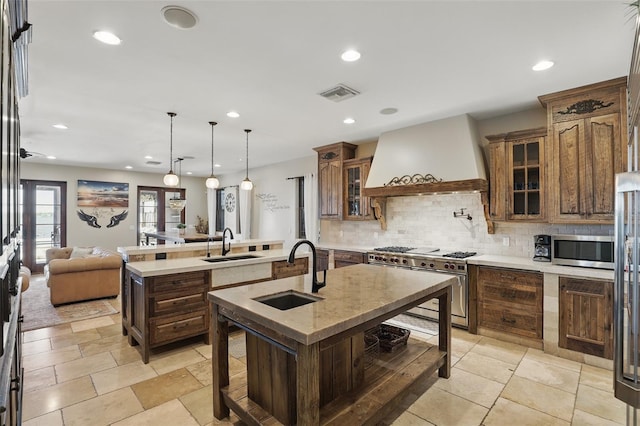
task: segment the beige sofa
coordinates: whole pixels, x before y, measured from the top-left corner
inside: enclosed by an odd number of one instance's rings
[[[120,286],[122,259],[118,254],[98,247],[88,248],[66,247],[64,248],[51,248],[46,251],[46,257],[45,276],[47,284],[50,289],[50,301],[55,306],[66,303],[81,301],[100,298],[117,296],[120,291]]]

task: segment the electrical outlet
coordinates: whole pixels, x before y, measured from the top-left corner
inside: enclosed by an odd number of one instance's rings
[[[503,237],[503,246],[508,246],[510,245],[510,241],[509,237]]]

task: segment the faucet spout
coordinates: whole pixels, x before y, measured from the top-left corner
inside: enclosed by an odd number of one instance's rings
[[[296,243],[292,248],[289,255],[288,259],[288,263],[293,264],[295,260],[295,253],[298,247],[304,244],[308,245],[310,247],[312,254],[312,293],[318,293],[319,289],[326,286],[326,270],[324,270],[323,279],[320,283],[317,279],[317,258],[316,249],[312,242],[308,240],[301,240]]]
[[[233,233],[231,229],[227,227],[223,230],[222,239],[222,256],[224,256],[231,251],[231,243],[229,240],[228,245],[224,244],[226,243],[226,240],[227,230],[230,236],[230,240],[234,239]]]

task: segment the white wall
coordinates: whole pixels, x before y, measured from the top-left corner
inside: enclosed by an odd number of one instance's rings
[[[252,212],[251,238],[284,240],[285,248],[291,247],[296,239],[295,231],[296,217],[296,195],[295,180],[286,180],[290,177],[303,176],[307,173],[317,173],[317,157],[314,153],[308,157],[280,163],[260,168],[249,170],[249,177],[254,184],[252,201],[253,205]],[[237,185],[245,178],[245,173],[220,176],[221,187]]]
[[[21,179],[63,181],[67,183],[67,246],[101,246],[113,250],[120,246],[126,246],[137,245],[136,235],[137,217],[137,189],[138,185],[164,187],[162,180],[163,174],[142,173],[94,168],[86,168],[40,164],[23,160],[21,164]],[[77,211],[77,180],[87,180],[129,183],[129,204],[127,218],[115,227],[106,228],[109,219],[102,219],[101,228],[92,228],[78,218]],[[185,217],[187,226],[197,224],[196,216],[207,218],[205,179],[186,176],[183,175],[181,187],[186,189],[187,206],[185,208]],[[118,214],[121,209],[116,209]]]

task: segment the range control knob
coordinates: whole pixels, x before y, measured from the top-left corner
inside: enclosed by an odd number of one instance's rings
[[[444,267],[445,269],[449,269],[450,267],[451,266],[447,263],[445,263]]]
[[[422,262],[421,265],[423,267],[425,267],[427,265],[426,262]]]
[[[430,263],[429,266],[429,267],[434,268],[435,266],[435,264],[434,263]]]

